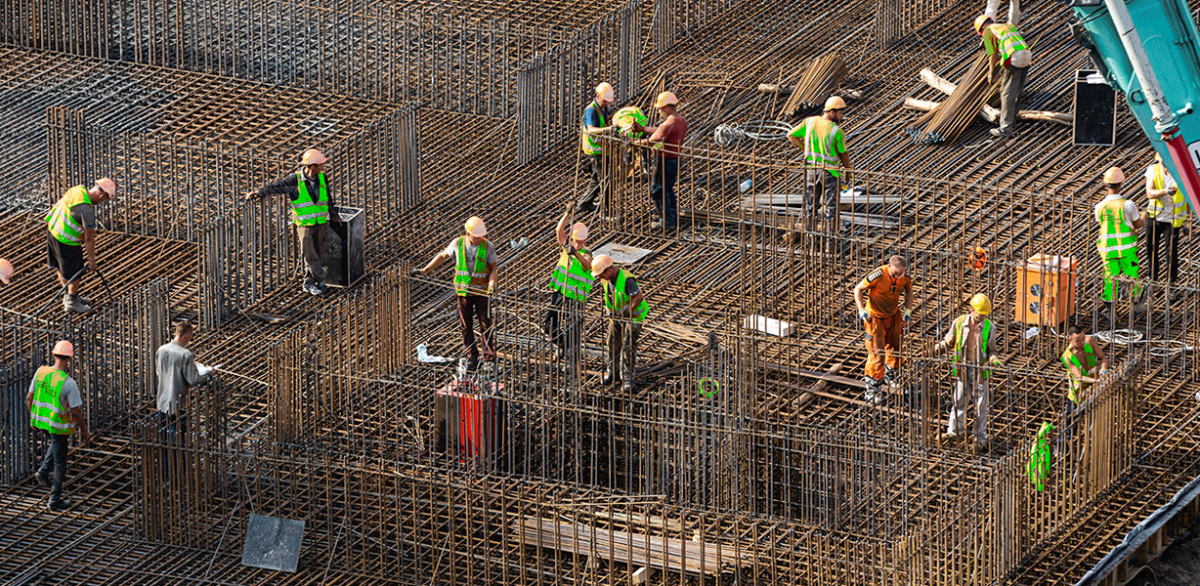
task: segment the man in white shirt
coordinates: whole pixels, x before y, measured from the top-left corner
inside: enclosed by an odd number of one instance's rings
[[[155,355],[155,363],[158,380],[157,411],[164,428],[173,431],[187,431],[176,427],[179,418],[186,413],[180,413],[180,403],[184,398],[189,387],[203,384],[210,379],[210,369],[197,364],[191,351],[187,348],[194,335],[194,327],[186,320],[176,324],[174,339],[158,348]]]
[[[1169,283],[1175,283],[1178,277],[1179,255],[1178,243],[1180,229],[1185,222],[1189,211],[1186,201],[1163,162],[1160,154],[1156,154],[1156,163],[1146,168],[1145,175],[1147,201],[1146,216],[1154,221],[1148,221],[1146,252],[1151,280],[1158,281],[1161,267]]]
[[[1116,277],[1122,276],[1134,279],[1138,278],[1137,231],[1145,227],[1145,221],[1141,219],[1135,203],[1121,196],[1121,187],[1125,177],[1121,168],[1113,167],[1106,171],[1103,177],[1107,192],[1105,198],[1095,206],[1095,217],[1100,226],[1100,231],[1097,247],[1103,263],[1105,275],[1102,299],[1106,308],[1106,314],[1111,318],[1112,301],[1120,295],[1120,284]],[[1133,286],[1133,299],[1139,299],[1139,288],[1135,282]]]

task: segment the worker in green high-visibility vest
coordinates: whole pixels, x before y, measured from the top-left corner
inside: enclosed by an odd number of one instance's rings
[[[1030,457],[1027,469],[1029,478],[1039,492],[1043,491],[1051,470],[1053,455],[1052,448],[1055,432],[1055,428],[1050,422],[1043,422],[1030,449]]]
[[[454,239],[422,269],[417,269],[416,273],[424,275],[438,267],[447,260],[454,259],[455,272],[454,285],[464,351],[467,356],[467,370],[472,371],[479,367],[480,350],[476,343],[474,332],[474,320],[479,322],[483,362],[492,362],[496,356],[492,341],[492,319],[489,302],[494,293],[498,275],[498,256],[492,243],[486,239],[487,229],[483,219],[474,215],[464,223],[464,234]]]
[[[1107,193],[1103,200],[1095,206],[1095,219],[1101,225],[1097,248],[1103,263],[1105,278],[1101,297],[1105,307],[1105,316],[1111,316],[1113,301],[1122,296],[1123,291],[1118,280],[1119,275],[1137,280],[1139,271],[1137,248],[1137,232],[1145,228],[1145,220],[1141,219],[1136,204],[1122,195],[1121,190],[1125,177],[1123,171],[1117,167],[1111,167],[1103,175]],[[1136,281],[1132,287],[1132,297],[1139,302],[1134,308],[1135,312],[1145,311],[1145,306],[1140,303],[1140,289]]]
[[[1085,394],[1094,381],[1105,376],[1109,368],[1109,360],[1099,343],[1091,336],[1086,336],[1080,326],[1073,324],[1067,328],[1067,345],[1059,359],[1068,372],[1068,391],[1064,414],[1065,427],[1064,436],[1069,440],[1074,427],[1074,411],[1086,399]]]
[[[1179,237],[1190,213],[1185,194],[1178,187],[1163,162],[1161,154],[1155,153],[1155,164],[1149,166],[1144,173],[1148,204],[1145,211],[1145,216],[1154,220],[1147,222],[1147,245],[1145,250],[1149,268],[1149,276],[1152,281],[1158,281],[1160,272],[1165,273],[1166,281],[1172,284],[1177,282],[1180,256]],[[1179,299],[1185,292],[1176,288],[1171,294],[1172,300]]]
[[[567,210],[555,227],[556,241],[560,249],[559,259],[552,273],[549,287],[551,291],[550,306],[543,323],[543,329],[560,353],[567,355],[567,368],[572,369],[584,358],[576,352],[582,349],[582,311],[588,300],[594,280],[590,272],[592,259],[590,251],[586,248],[589,235],[588,227],[580,222],[569,226],[574,203],[567,201]]]
[[[604,309],[609,316],[607,333],[608,369],[602,380],[605,385],[621,383],[623,392],[633,391],[637,343],[644,322],[649,312],[649,306],[635,276],[629,271],[617,268],[610,256],[601,254],[594,258],[591,269],[592,276],[601,282]]]
[[[945,337],[934,346],[934,353],[940,353],[953,349],[953,366],[952,373],[957,379],[947,430],[942,436],[944,441],[955,441],[966,431],[966,405],[974,398],[976,409],[973,450],[977,453],[986,452],[988,447],[987,422],[989,410],[989,390],[988,379],[992,370],[986,367],[1003,365],[1001,359],[994,353],[993,324],[988,317],[992,311],[991,300],[982,293],[973,296],[970,302],[970,312],[955,319]]]
[[[328,222],[341,223],[323,166],[327,161],[326,156],[317,149],[308,149],[301,155],[300,170],[286,175],[267,185],[246,194],[248,200],[268,195],[286,195],[290,200],[295,228],[307,269],[304,282],[304,290],[313,296],[322,294],[328,289],[325,280],[326,274],[322,261],[327,226]]]
[[[47,507],[54,512],[66,511],[72,503],[62,495],[62,486],[66,476],[69,437],[78,431],[84,444],[91,440],[85,417],[81,409],[83,404],[76,381],[67,374],[74,355],[73,345],[69,341],[59,340],[52,349],[54,365],[39,367],[30,385],[26,398],[26,404],[30,414],[30,423],[33,428],[40,429],[48,441],[48,449],[35,475],[40,485],[51,488]]]
[[[1000,90],[1001,107],[999,128],[989,130],[990,134],[997,137],[1008,137],[1012,135],[1018,111],[1018,103],[1026,82],[1028,70],[1032,62],[1032,54],[1028,45],[1018,31],[1015,23],[995,23],[992,17],[986,14],[976,18],[974,22],[975,31],[981,38],[988,60],[988,83],[992,83],[995,69],[999,66],[1004,68]]]
[[[615,92],[610,83],[602,82],[595,89],[595,98],[585,109],[582,117],[580,142],[581,152],[586,157],[590,175],[586,191],[576,209],[577,213],[588,213],[596,211],[600,202],[601,189],[603,176],[603,163],[604,145],[600,137],[616,130],[615,126],[611,124],[608,107],[615,101]]]
[[[71,188],[54,204],[46,218],[48,225],[48,265],[57,272],[59,282],[66,290],[63,299],[64,311],[76,313],[87,313],[91,310],[86,299],[80,295],[80,277],[85,267],[84,252],[87,256],[87,269],[98,270],[95,237],[97,223],[95,206],[112,199],[117,191],[116,183],[111,178],[100,178],[91,188],[80,185]]]

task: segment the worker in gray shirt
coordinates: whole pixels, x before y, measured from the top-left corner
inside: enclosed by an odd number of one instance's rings
[[[179,418],[186,413],[180,413],[180,404],[189,386],[203,384],[209,380],[212,369],[197,364],[192,353],[187,347],[194,335],[194,327],[186,320],[176,324],[174,339],[158,348],[155,357],[156,372],[158,377],[157,414],[165,431],[187,431],[179,426]]]

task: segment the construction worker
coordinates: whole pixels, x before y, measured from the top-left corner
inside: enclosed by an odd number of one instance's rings
[[[10,283],[12,276],[14,272],[14,268],[8,260],[0,258],[0,282],[6,285]]]
[[[455,259],[455,274],[454,283],[457,301],[457,309],[468,370],[475,370],[479,366],[480,354],[474,332],[474,320],[478,319],[480,327],[480,337],[483,347],[482,358],[484,362],[491,362],[496,357],[490,334],[493,322],[488,301],[494,293],[498,272],[498,256],[493,245],[485,238],[487,231],[484,220],[473,215],[464,224],[465,234],[454,239],[423,268],[416,271],[420,274],[427,274],[449,259]]]
[[[1112,303],[1120,291],[1120,285],[1117,280],[1119,274],[1135,280],[1138,276],[1137,239],[1136,231],[1145,227],[1145,220],[1141,219],[1135,203],[1121,196],[1121,187],[1126,177],[1119,167],[1111,167],[1103,175],[1107,193],[1104,199],[1095,206],[1095,217],[1100,226],[1098,249],[1103,263],[1105,275],[1102,299],[1106,307],[1105,314],[1111,315]],[[1139,288],[1136,282],[1133,286],[1133,299],[1139,298]]]
[[[1030,449],[1030,458],[1027,469],[1029,477],[1038,492],[1042,492],[1051,470],[1053,456],[1051,447],[1055,434],[1055,427],[1049,422],[1043,422]]]
[[[79,294],[81,273],[85,270],[83,251],[87,254],[87,268],[93,271],[97,270],[95,238],[96,221],[95,206],[112,199],[116,195],[117,186],[111,178],[101,178],[90,188],[78,185],[68,189],[52,208],[46,218],[48,225],[48,266],[56,271],[60,284],[66,288],[63,300],[63,307],[66,312],[86,313],[91,310],[86,299]]]
[[[605,385],[621,382],[623,391],[633,391],[638,337],[650,309],[635,276],[630,272],[616,267],[612,258],[607,255],[597,255],[591,264],[591,274],[601,281],[603,289],[603,304],[609,317],[607,335],[608,360],[607,371],[602,380]]]
[[[189,321],[185,320],[176,324],[174,338],[157,349],[155,355],[155,367],[158,380],[157,399],[157,416],[164,431],[173,432],[186,432],[186,428],[180,418],[187,414],[180,411],[180,402],[185,396],[189,387],[207,383],[211,374],[210,369],[198,366],[192,353],[188,347],[194,335],[194,328]]]
[[[598,198],[601,191],[602,169],[604,148],[598,136],[614,131],[615,127],[609,123],[610,118],[608,107],[615,101],[615,94],[612,86],[605,81],[595,88],[595,99],[584,111],[581,126],[581,146],[582,154],[587,157],[590,173],[590,180],[585,194],[577,208],[577,212],[593,213],[598,207]]]
[[[1083,400],[1084,394],[1096,378],[1105,376],[1109,368],[1109,361],[1102,348],[1092,337],[1085,335],[1079,325],[1071,324],[1067,330],[1067,345],[1060,357],[1061,362],[1068,372],[1068,392],[1064,415],[1064,419],[1067,423],[1065,435],[1069,440],[1074,424],[1072,414]]]
[[[589,235],[587,225],[577,222],[567,231],[573,204],[569,201],[566,211],[555,228],[557,242],[561,250],[560,257],[551,277],[551,306],[544,321],[543,329],[558,349],[565,354],[568,350],[581,348],[582,308],[586,305],[594,280],[591,274],[592,258],[586,244]],[[569,368],[582,357],[571,356],[568,361]],[[563,327],[563,311],[567,313],[567,325]]]
[[[985,14],[977,17],[974,23],[975,30],[982,39],[988,61],[988,83],[992,83],[997,66],[1003,66],[1003,75],[1000,88],[1001,108],[999,128],[989,130],[992,135],[998,137],[1011,137],[1018,110],[1018,103],[1026,82],[1027,73],[1032,61],[1032,53],[1020,34],[1014,23],[999,24],[994,22],[993,18]]]
[[[877,403],[883,400],[882,383],[887,382],[892,388],[897,385],[901,363],[900,350],[902,322],[910,321],[912,312],[912,283],[907,274],[907,260],[900,256],[892,256],[888,264],[880,267],[868,274],[854,289],[854,298],[866,331],[866,345],[868,352],[864,381],[866,385],[865,399]],[[903,293],[904,299],[903,312],[899,307],[899,298]]]
[[[52,349],[53,366],[43,366],[38,368],[30,385],[26,398],[26,404],[31,416],[30,422],[31,426],[42,431],[48,442],[48,449],[35,476],[40,484],[51,489],[47,507],[54,512],[66,511],[72,503],[63,496],[62,486],[66,476],[69,437],[79,431],[83,445],[91,440],[82,409],[83,402],[76,381],[67,374],[74,355],[73,346],[69,341],[59,340]]]
[[[336,210],[328,179],[322,170],[327,158],[318,149],[308,149],[301,155],[300,170],[286,175],[267,185],[246,194],[248,200],[268,195],[288,195],[293,213],[293,220],[303,256],[307,267],[304,284],[305,291],[314,296],[323,294],[327,289],[325,282],[326,273],[322,261],[327,224],[331,219],[335,223],[342,223],[336,212],[331,215],[330,210]]]
[[[953,441],[966,430],[966,403],[974,398],[976,409],[976,417],[973,436],[974,440],[974,449],[977,453],[986,452],[988,443],[987,422],[989,407],[989,393],[988,378],[991,371],[983,365],[1002,365],[1002,361],[993,351],[995,346],[992,342],[993,323],[988,317],[992,310],[991,300],[981,292],[970,299],[970,311],[954,320],[947,335],[934,346],[934,353],[939,354],[952,349],[953,375],[958,377],[947,429],[942,440]]]
[[[1145,171],[1146,193],[1148,200],[1146,216],[1155,220],[1148,222],[1147,239],[1147,256],[1149,260],[1150,279],[1155,281],[1159,279],[1160,267],[1166,265],[1165,275],[1169,283],[1175,283],[1178,277],[1179,257],[1178,245],[1180,230],[1188,217],[1189,211],[1184,193],[1179,188],[1163,163],[1161,154],[1155,153],[1155,164],[1149,166]],[[1183,292],[1175,290],[1176,295]]]
[[[636,143],[655,147],[658,156],[651,189],[651,197],[659,217],[651,222],[651,228],[674,229],[678,223],[677,199],[675,189],[678,173],[678,158],[686,135],[687,121],[677,113],[678,99],[673,92],[666,91],[659,94],[655,102],[655,107],[665,120],[660,126],[645,126],[645,132],[652,133],[650,137]]]
[[[824,229],[829,233],[837,232],[839,225],[838,209],[840,190],[841,172],[839,165],[849,172],[852,168],[846,149],[844,132],[839,125],[843,121],[846,104],[840,96],[832,96],[825,102],[823,115],[807,117],[789,133],[788,139],[794,146],[803,150],[806,167],[806,198],[804,208],[805,217],[809,223],[808,230],[816,229],[815,221],[818,206],[824,206],[823,217]]]

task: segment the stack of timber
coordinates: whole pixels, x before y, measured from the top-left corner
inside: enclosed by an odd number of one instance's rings
[[[809,66],[786,103],[783,110],[785,115],[792,116],[802,109],[809,109],[822,106],[831,95],[848,73],[848,68],[844,60],[836,54],[828,54],[814,60]]]
[[[912,125],[905,130],[914,141],[923,144],[937,144],[956,140],[983,108],[988,101],[996,94],[998,87],[998,79],[993,83],[989,83],[987,74],[988,70],[987,55],[980,54],[948,99],[920,118]]]

